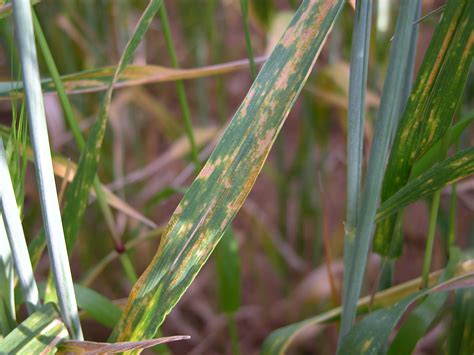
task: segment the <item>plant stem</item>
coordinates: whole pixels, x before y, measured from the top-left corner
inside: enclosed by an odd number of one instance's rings
[[[67,95],[54,59],[49,47],[40,23],[34,10],[32,10],[34,30],[40,50],[52,79],[55,86],[58,97],[64,112],[65,118],[70,128],[75,141],[81,153],[85,150],[85,141],[78,124],[70,101]],[[115,231],[115,227],[113,221],[113,214],[107,202],[100,181],[96,175],[93,183],[97,198],[98,203],[106,221],[112,236],[112,240],[116,250],[123,247],[122,241]],[[129,259],[129,260],[122,264],[127,275],[135,275],[135,278],[131,278],[130,281],[136,280],[136,274],[135,270],[127,269],[125,265],[131,266],[133,269],[133,265],[127,253],[122,253],[120,260]]]
[[[253,51],[250,34],[248,16],[248,0],[241,0],[240,2],[242,15],[242,19],[245,37],[246,47],[250,65],[250,69],[253,81],[255,79],[257,74]]]
[[[232,352],[233,355],[238,355],[241,353],[240,351],[238,339],[238,333],[237,326],[235,318],[235,314],[228,314],[227,318],[228,318],[229,335],[230,337]]]
[[[34,152],[37,183],[41,204],[49,255],[56,286],[60,308],[63,320],[72,338],[82,340],[82,331],[79,319],[77,306],[63,228],[55,184],[50,147],[42,94],[34,35],[30,0],[13,0],[13,12],[17,33],[17,43],[20,55],[25,94],[25,98],[29,122],[30,134]]]
[[[425,253],[423,262],[422,277],[422,281],[421,288],[425,288],[428,287],[429,275],[431,265],[433,249],[436,229],[436,225],[438,212],[440,201],[441,189],[434,193],[433,200],[432,200],[430,216],[429,226],[426,245],[425,249]]]
[[[368,64],[372,7],[372,0],[358,0],[356,6],[351,53],[349,88],[349,105],[347,121],[347,191],[346,214],[344,245],[344,264],[347,269],[352,260],[354,254],[356,229],[361,189],[361,176],[363,160],[364,123],[365,107],[365,93],[367,85]],[[343,287],[343,299],[346,298],[347,287]],[[349,277],[349,273],[345,273],[345,279]]]
[[[189,140],[191,148],[191,156],[196,168],[200,168],[201,164],[198,156],[198,152],[193,132],[190,109],[186,95],[183,80],[178,80],[176,83],[177,92],[184,120],[185,130]],[[159,14],[166,43],[167,48],[173,67],[177,69],[179,68],[178,62],[172,39],[165,3],[163,3],[159,10]]]

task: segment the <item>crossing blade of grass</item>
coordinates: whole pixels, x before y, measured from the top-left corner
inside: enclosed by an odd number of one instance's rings
[[[137,86],[155,83],[171,82],[179,80],[189,80],[229,74],[248,68],[249,64],[248,60],[243,59],[212,65],[194,68],[171,68],[155,65],[129,65],[122,72],[114,86],[115,89]],[[106,91],[112,79],[116,69],[115,65],[110,67],[97,68],[61,76],[60,78],[64,85],[66,93],[70,95]],[[0,100],[9,100],[11,93],[16,90],[20,91],[17,95],[21,96],[22,92],[22,84],[15,81],[13,82],[0,82]],[[56,89],[53,79],[46,78],[42,80],[43,93],[54,93]],[[255,58],[255,64],[261,64],[265,62],[266,56]]]
[[[406,185],[382,204],[377,213],[376,220],[380,221],[392,215],[409,204],[419,199],[429,195],[446,186],[462,179],[474,173],[474,146],[457,153],[453,156],[435,165],[430,169],[413,180]]]
[[[3,141],[0,137],[0,176],[2,176],[2,183],[0,186],[0,204],[4,225],[5,226],[16,271],[26,302],[27,309],[30,314],[34,312],[40,305],[39,295],[30,260],[27,246],[14,191],[8,167],[6,153],[3,145]]]
[[[233,354],[240,354],[239,347],[237,329],[235,322],[235,314],[239,309],[241,305],[241,273],[239,249],[236,237],[231,227],[225,232],[217,246],[213,255],[215,258],[217,277],[217,295],[220,311],[227,314],[228,320],[229,333]]]
[[[389,152],[391,138],[400,114],[405,84],[404,81],[406,68],[409,62],[409,49],[413,33],[412,28],[413,24],[416,19],[417,10],[419,5],[418,1],[404,0],[401,3],[392,47],[390,53],[390,60],[381,100],[380,107],[374,133],[374,137],[367,169],[364,187],[360,203],[360,213],[358,217],[355,238],[355,246],[351,256],[345,259],[344,271],[350,275],[344,276],[343,295],[343,311],[339,336],[339,342],[349,332],[355,317],[356,304],[361,291],[374,224],[374,219],[379,198],[385,165]]]
[[[248,15],[248,0],[240,0],[240,4],[242,16],[242,20],[245,38],[246,45],[250,66],[251,75],[253,80],[256,78],[257,72],[255,63],[250,33]]]
[[[452,320],[449,328],[449,332],[446,347],[446,354],[451,355],[468,355],[472,354],[472,349],[474,349],[474,288],[466,289],[456,291],[452,314]]]
[[[356,325],[344,339],[337,354],[378,354],[382,352],[386,345],[389,337],[395,327],[403,316],[412,305],[423,297],[436,292],[445,292],[460,289],[468,288],[474,286],[474,273],[471,272],[462,276],[451,278],[431,288],[411,294],[391,307],[372,312]],[[444,277],[448,274],[452,273],[456,265],[456,259],[453,257],[447,267]],[[459,254],[457,259],[459,260]]]
[[[420,69],[416,83],[397,131],[387,168],[382,189],[381,202],[383,203],[408,182],[415,161],[428,151],[433,144],[440,140],[450,126],[462,94],[471,66],[474,53],[473,45],[474,15],[474,2],[467,0],[452,0],[447,3],[442,18],[436,29]],[[395,224],[396,216],[392,217],[380,222],[375,233],[374,250],[382,255],[395,257],[398,255],[391,255],[391,250],[402,250],[393,247],[391,242]]]
[[[182,296],[206,261],[244,201],[260,171],[272,145],[285,119],[293,105],[337,16],[345,1],[341,0],[326,1],[313,0],[303,2],[283,36],[267,61],[208,161],[183,198],[172,217],[164,234],[159,249],[152,262],[133,288],[123,315],[110,339],[118,341],[152,338],[167,315]]]
[[[0,341],[0,354],[45,354],[54,353],[57,344],[68,337],[68,332],[64,324],[61,320],[60,316],[54,304],[48,303],[40,308],[23,322],[5,338]]]
[[[0,330],[0,334],[4,337],[12,330],[16,327],[15,299],[14,296],[14,272],[12,255],[8,238],[3,219],[0,215]]]
[[[192,127],[192,122],[190,109],[184,84],[181,80],[176,80],[176,86],[179,102],[183,117],[185,131],[189,141],[191,149],[191,157],[197,169],[198,169],[202,166],[198,156],[198,152]],[[173,67],[177,69],[179,66],[177,56],[175,52],[174,45],[170,28],[166,7],[164,3],[163,3],[159,10],[159,15],[167,48]]]
[[[347,190],[346,213],[344,248],[344,256],[345,264],[349,265],[353,257],[355,244],[355,236],[357,220],[358,204],[360,199],[361,177],[363,158],[364,124],[365,104],[365,93],[367,85],[367,76],[369,53],[370,34],[372,10],[372,0],[362,0],[357,2],[355,11],[351,52],[349,87],[348,123],[347,152]],[[343,274],[347,277],[349,273]]]
[[[84,151],[81,155],[76,175],[66,192],[64,212],[64,218],[65,232],[67,236],[67,245],[69,250],[72,248],[75,242],[86,207],[90,189],[96,176],[97,168],[100,158],[100,152],[106,128],[109,109],[115,83],[118,81],[120,75],[131,60],[136,49],[140,43],[152,21],[156,13],[162,4],[162,0],[151,0],[148,4],[139,21],[120,59],[113,77],[106,92],[101,104],[97,119],[87,140]]]
[[[425,298],[410,314],[398,331],[396,336],[389,348],[388,355],[407,354],[412,354],[417,343],[430,327],[437,316],[441,308],[449,295],[446,293],[432,293]],[[460,249],[455,247],[449,251],[450,259],[456,261],[460,259]],[[444,281],[452,277],[453,271],[448,264],[447,270],[440,281]]]
[[[67,340],[60,344],[57,354],[100,354],[112,354],[133,351],[141,352],[143,350],[154,346],[171,342],[190,339],[190,336],[184,335],[177,336],[173,336],[135,342],[107,343],[103,343],[87,341],[67,341]]]
[[[278,329],[274,331],[266,338],[262,347],[261,353],[265,355],[281,354],[285,354],[291,344],[298,335],[303,334],[318,325],[325,324],[339,319],[342,312],[342,307],[338,307],[310,318]],[[357,311],[360,315],[382,308],[387,308],[402,300],[404,298],[418,291],[422,282],[421,277],[415,279],[379,292],[373,296],[367,296],[358,300]],[[474,266],[470,260],[462,263],[456,268],[455,277],[463,276],[474,272]],[[430,278],[430,285],[433,285],[440,280],[440,276],[447,269],[431,273]]]
[[[101,324],[107,327],[112,328],[118,323],[122,310],[108,299],[104,296],[89,288],[76,284],[74,285],[77,297],[79,307],[86,312],[86,314],[97,321]]]

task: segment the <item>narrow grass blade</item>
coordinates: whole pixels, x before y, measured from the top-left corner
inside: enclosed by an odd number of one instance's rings
[[[0,334],[4,337],[12,330],[16,327],[16,317],[14,293],[14,271],[13,260],[9,242],[2,216],[0,218],[0,330]]]
[[[388,163],[382,190],[381,200],[382,204],[408,182],[413,165],[428,149],[442,137],[451,125],[452,117],[456,112],[471,66],[474,53],[473,45],[474,15],[474,3],[468,0],[448,1],[441,20],[436,29],[420,69],[416,83],[399,126]],[[391,242],[395,224],[396,215],[385,220],[378,225],[374,241],[374,250],[382,255],[390,256]]]
[[[70,128],[81,153],[83,152],[85,145],[85,141],[82,135],[71,104],[67,96],[52,54],[50,50],[38,19],[33,10],[33,22],[34,28],[39,45],[57,92],[67,122]],[[110,230],[114,247],[118,250],[123,249],[123,244],[119,237],[115,231],[112,212],[109,205],[106,201],[106,194],[97,176],[94,178],[94,186],[99,206]],[[135,273],[128,256],[125,252],[120,259],[129,266],[124,269],[129,274],[134,275]]]
[[[261,353],[266,355],[277,354],[285,354],[288,348],[296,337],[305,333],[317,325],[328,323],[339,319],[342,312],[342,307],[338,307],[310,318],[278,329],[274,331],[265,339]],[[418,291],[422,282],[421,277],[382,291],[375,294],[373,298],[370,295],[360,299],[357,306],[357,310],[359,315],[365,314],[371,311],[392,306],[404,298]],[[456,277],[463,277],[474,272],[474,266],[471,259],[458,266],[455,272]],[[437,283],[440,279],[440,275],[446,270],[431,273],[430,281],[430,285]]]
[[[128,65],[123,71],[114,85],[115,89],[137,86],[155,83],[171,82],[179,80],[189,80],[229,74],[248,68],[249,64],[248,60],[244,59],[218,64],[195,68],[171,68],[155,65]],[[67,94],[79,94],[106,91],[112,79],[117,67],[112,66],[100,68],[92,69],[62,76],[60,78],[64,85]],[[19,82],[0,82],[0,100],[8,100],[12,92],[17,90],[20,97],[22,93],[22,84]],[[53,93],[57,90],[52,79],[46,78],[42,80],[43,93]],[[256,64],[265,63],[266,57],[257,57],[255,60]]]
[[[430,169],[413,180],[406,185],[382,204],[379,209],[376,218],[379,221],[392,215],[409,204],[423,197],[427,196],[448,185],[464,178],[474,173],[474,147],[459,152],[450,158],[443,161],[435,165]]]
[[[178,341],[190,339],[190,336],[184,335],[177,336],[173,336],[135,342],[107,343],[103,343],[87,341],[64,341],[59,347],[57,354],[112,354],[133,351],[140,351],[158,345],[176,341]]]
[[[191,147],[191,157],[197,169],[198,169],[202,166],[200,161],[192,127],[192,123],[191,114],[184,84],[181,80],[176,80],[176,86],[177,92],[183,118],[185,130],[187,136]],[[179,68],[177,57],[175,51],[171,32],[166,7],[163,3],[159,10],[159,15],[166,44],[171,61],[174,68]]]
[[[344,2],[340,0],[328,1],[315,0],[303,2],[286,31],[261,71],[210,158],[183,198],[172,217],[164,234],[158,252],[150,265],[134,287],[120,322],[113,332],[111,339],[120,341],[127,340],[137,340],[153,337],[166,316],[178,301],[197,275],[244,201],[260,171],[272,145],[284,121],[295,101]]]
[[[239,309],[241,302],[241,291],[240,262],[238,245],[234,234],[230,228],[222,237],[214,252],[216,265],[217,275],[218,299],[220,311],[231,314],[235,312]]]
[[[70,185],[66,193],[64,212],[65,232],[67,236],[67,247],[70,250],[74,244],[87,204],[90,189],[96,176],[97,168],[100,158],[100,152],[106,128],[109,109],[114,86],[120,75],[131,60],[136,49],[140,43],[152,21],[156,13],[162,4],[162,0],[151,0],[141,17],[120,59],[119,63],[101,104],[97,120],[94,125],[88,138],[84,151],[81,155],[76,176]]]
[[[412,25],[416,19],[417,10],[419,5],[418,1],[404,0],[401,3],[393,43],[390,54],[390,60],[381,100],[380,107],[374,133],[374,138],[371,150],[360,206],[361,211],[357,221],[357,225],[354,250],[350,260],[345,259],[345,272],[350,275],[344,276],[343,295],[343,310],[339,338],[339,342],[350,329],[355,317],[356,304],[361,291],[366,264],[374,226],[374,220],[383,178],[384,169],[389,152],[391,138],[396,127],[400,113],[401,103],[403,99],[405,71],[409,61],[409,49],[413,33]]]
[[[347,189],[346,212],[344,247],[344,261],[345,265],[350,265],[354,256],[355,240],[355,235],[357,222],[358,206],[360,200],[361,176],[363,161],[363,153],[365,102],[365,93],[367,85],[367,77],[369,53],[370,34],[372,10],[372,0],[361,0],[356,3],[356,9],[354,19],[351,53],[349,88],[348,120],[347,155]],[[349,273],[344,273],[347,278]]]
[[[0,354],[45,354],[54,353],[57,344],[68,337],[68,332],[60,317],[60,316],[53,303],[48,303],[40,308],[23,322],[5,338],[0,341]]]
[[[28,252],[28,250],[14,191],[8,167],[6,153],[3,145],[3,141],[0,137],[0,175],[2,178],[2,182],[0,186],[0,204],[4,225],[5,226],[16,270],[25,299],[27,308],[30,314],[34,312],[40,305],[38,290],[34,276],[33,271]]]
[[[474,288],[473,288],[456,291],[452,314],[452,320],[449,328],[449,332],[446,347],[446,354],[451,355],[471,355],[474,348]]]
[[[246,47],[249,60],[252,79],[256,79],[255,78],[257,74],[256,65],[254,59],[253,49],[251,39],[249,26],[248,13],[248,0],[240,0],[240,4],[242,15],[242,20],[245,38]]]
[[[466,288],[474,286],[474,272],[460,277],[452,278],[432,288],[413,293],[391,307],[373,312],[360,321],[343,340],[340,348],[337,354],[378,354],[383,351],[387,343],[389,336],[402,317],[413,304],[422,298],[434,292],[443,292]],[[453,271],[456,265],[455,259],[451,259],[446,270],[449,273]]]
[[[85,311],[87,315],[94,319],[101,324],[107,327],[112,328],[118,323],[122,310],[108,299],[102,295],[91,289],[77,284],[74,285],[77,297],[78,305],[81,309]]]
[[[441,308],[449,295],[446,293],[432,293],[425,298],[416,308],[404,322],[390,346],[388,353],[388,355],[407,354],[412,354],[417,343],[428,330],[437,316]],[[460,250],[457,248],[451,248],[449,255],[450,255],[450,260],[458,261],[460,258]],[[454,271],[448,264],[446,271],[440,281],[445,281],[453,276]]]
[[[13,0],[13,4],[15,25],[17,29],[16,37],[20,55],[24,86],[26,95],[26,104],[29,122],[30,135],[34,151],[37,183],[39,192],[51,265],[54,276],[60,306],[63,319],[72,337],[82,340],[82,331],[80,325],[65,242],[64,234],[52,166],[52,161],[40,82],[33,28],[31,5],[28,0]]]

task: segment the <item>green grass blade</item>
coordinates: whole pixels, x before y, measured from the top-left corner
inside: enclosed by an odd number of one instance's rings
[[[378,211],[376,219],[380,221],[390,216],[411,203],[423,197],[427,196],[448,185],[466,177],[474,173],[474,147],[459,152],[453,156],[435,165],[430,169],[413,180],[406,185],[382,204]]]
[[[183,198],[172,217],[164,234],[158,252],[152,262],[134,287],[120,322],[112,334],[112,339],[119,341],[152,338],[165,318],[192,282],[241,206],[250,190],[289,111],[292,107],[345,0],[326,1],[314,0],[303,2],[283,36],[273,51],[208,161]]]
[[[343,310],[339,339],[339,343],[343,336],[349,332],[355,317],[356,304],[361,291],[368,253],[374,226],[374,220],[383,178],[384,168],[389,153],[390,141],[396,126],[400,112],[401,103],[403,99],[405,71],[409,61],[409,49],[413,33],[412,27],[416,17],[418,6],[418,1],[402,0],[392,47],[390,54],[390,60],[381,100],[380,107],[374,133],[374,137],[367,170],[365,183],[360,204],[361,211],[358,219],[352,260],[345,260],[345,271],[350,275],[344,276],[343,295]]]
[[[456,291],[452,314],[452,320],[449,328],[449,332],[447,341],[446,352],[447,355],[471,355],[474,348],[474,288],[461,290]]]
[[[97,119],[93,127],[86,143],[85,149],[81,156],[78,166],[77,173],[74,179],[67,190],[65,198],[64,219],[65,232],[67,236],[67,244],[69,251],[75,242],[86,207],[90,189],[96,176],[97,168],[100,158],[100,152],[106,128],[109,109],[113,91],[114,85],[125,68],[130,62],[136,49],[140,43],[158,10],[162,4],[162,0],[151,0],[141,17],[120,59],[113,77],[103,99]]]
[[[74,285],[76,293],[79,307],[86,312],[89,316],[97,321],[101,324],[107,327],[112,328],[118,323],[122,310],[108,299],[102,295],[91,289],[77,284]]]
[[[201,163],[199,159],[198,152],[192,127],[191,114],[183,82],[179,79],[176,83],[177,93],[183,116],[185,129],[191,148],[191,156],[194,163],[197,168],[201,168]],[[175,69],[179,67],[177,58],[174,47],[169,23],[165,4],[163,3],[159,10],[159,14],[168,51],[172,64]]]
[[[240,274],[240,262],[237,242],[231,228],[225,232],[217,246],[214,253],[215,257],[217,273],[217,280],[219,308],[222,312],[229,313],[235,312],[239,309],[241,300],[241,289],[240,285],[241,281]]]
[[[28,250],[17,203],[8,167],[6,153],[3,145],[3,141],[0,137],[0,176],[2,176],[2,183],[0,187],[0,204],[4,225],[5,226],[16,271],[26,302],[27,309],[30,314],[34,312],[40,305],[39,295],[30,260]]]
[[[54,305],[50,303],[43,306],[34,313],[23,322],[5,338],[0,341],[0,354],[45,354],[54,353],[56,345],[62,340],[67,339],[68,333]]]
[[[12,255],[6,230],[2,217],[0,217],[0,331],[2,336],[6,336],[10,331],[16,327],[16,318],[14,292],[14,272]]]
[[[412,354],[417,343],[428,330],[437,316],[441,308],[444,304],[448,296],[448,293],[432,293],[423,300],[404,322],[390,346],[388,353],[388,355],[407,354]],[[459,260],[460,249],[456,248],[451,248],[449,255],[452,260]],[[444,276],[445,279],[452,277],[452,273],[447,272]],[[447,268],[449,271],[449,264]]]
[[[40,82],[33,28],[31,4],[26,0],[13,0],[13,4],[15,25],[17,29],[16,37],[20,55],[24,86],[26,95],[26,104],[29,122],[30,135],[34,151],[37,183],[40,199],[51,265],[54,276],[60,306],[63,319],[72,337],[82,339],[82,332],[79,320],[64,235],[52,165],[52,161]]]
[[[248,0],[240,0],[240,4],[242,15],[242,20],[245,38],[246,47],[249,60],[252,79],[255,79],[257,74],[252,45],[250,33],[248,15]]]
[[[356,2],[356,9],[354,19],[351,53],[349,88],[348,128],[347,147],[347,188],[346,211],[345,233],[344,244],[344,261],[345,265],[349,265],[352,261],[355,245],[355,236],[358,210],[358,205],[360,200],[361,176],[363,161],[364,124],[365,106],[365,93],[367,85],[367,76],[369,53],[370,34],[372,10],[372,0],[362,0]],[[345,273],[346,278],[350,273]]]
[[[462,92],[466,82],[474,54],[472,36],[474,25],[474,3],[468,0],[448,1],[441,20],[436,29],[420,69],[416,83],[399,126],[388,163],[383,185],[381,199],[382,203],[388,199],[402,187],[406,184],[409,179],[414,162],[427,152],[429,148],[443,136],[451,124],[452,118],[462,97]],[[390,256],[391,243],[396,217],[392,216],[378,225],[374,241],[374,250],[382,255]]]

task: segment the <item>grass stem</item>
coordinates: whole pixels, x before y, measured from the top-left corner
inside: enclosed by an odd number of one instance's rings
[[[191,114],[183,81],[179,79],[176,83],[177,92],[184,120],[185,130],[189,140],[191,148],[191,157],[196,167],[200,169],[201,163],[198,154],[198,150],[195,141],[192,125]],[[173,68],[179,69],[179,66],[173,42],[165,4],[163,3],[159,10],[159,15],[161,22],[166,44]]]
[[[431,266],[434,242],[436,229],[437,219],[440,201],[441,190],[438,190],[434,195],[432,200],[428,232],[424,258],[423,262],[422,277],[422,281],[421,288],[428,288],[429,274]]]

